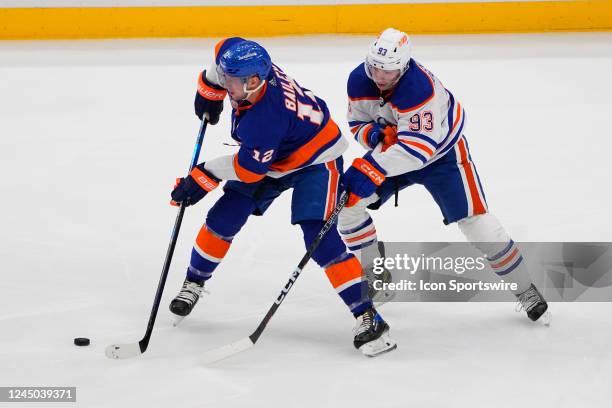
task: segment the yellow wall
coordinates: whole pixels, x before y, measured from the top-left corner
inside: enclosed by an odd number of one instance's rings
[[[259,36],[336,33],[377,33],[387,27],[392,26],[413,34],[440,33],[542,32],[555,31],[612,31],[612,0],[562,1],[469,3],[355,4],[284,6],[238,6],[160,7],[20,8],[0,8],[0,39],[72,39],[83,38],[216,37],[228,35]]]

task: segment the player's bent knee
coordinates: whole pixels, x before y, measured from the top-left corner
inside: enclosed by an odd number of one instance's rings
[[[255,208],[255,204],[253,199],[237,192],[232,190],[227,190],[223,195],[213,206],[208,213],[206,220],[206,225],[217,234],[224,237],[230,238],[235,236],[246,222],[249,216]]]
[[[485,213],[462,219],[458,223],[459,228],[466,237],[468,241],[473,243],[480,242],[506,242],[510,241],[510,238],[497,218],[489,213]]]
[[[366,206],[359,203],[354,206],[349,208],[345,207],[339,214],[338,219],[338,227],[342,230],[351,229],[367,221],[370,217],[366,210]]]
[[[312,257],[319,266],[324,267],[340,257],[346,253],[346,248],[338,233],[336,228],[331,228],[322,240],[317,248],[312,255]],[[302,229],[304,237],[304,242],[307,249],[316,238],[324,225],[324,221],[318,220],[312,220],[308,221],[302,221],[299,224]]]

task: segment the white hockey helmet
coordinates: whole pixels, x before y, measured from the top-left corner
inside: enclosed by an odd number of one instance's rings
[[[400,77],[408,69],[408,65],[411,58],[411,41],[407,34],[393,28],[386,28],[371,45],[366,57],[366,73],[371,79],[371,74],[368,68],[373,67],[387,71],[400,70]]]

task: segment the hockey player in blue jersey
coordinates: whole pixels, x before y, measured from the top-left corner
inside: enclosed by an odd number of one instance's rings
[[[350,73],[347,88],[349,101],[348,122],[355,139],[369,152],[355,160],[344,176],[344,184],[351,193],[348,204],[340,214],[338,223],[341,234],[350,250],[359,256],[365,268],[379,255],[376,230],[367,209],[377,209],[399,190],[415,184],[423,185],[430,193],[442,212],[445,224],[456,223],[469,242],[485,254],[493,271],[507,282],[517,283],[515,293],[520,306],[534,322],[544,315],[542,322],[548,323],[547,303],[531,281],[520,251],[497,219],[489,212],[482,186],[464,134],[465,111],[453,94],[430,72],[411,57],[411,43],[409,37],[403,32],[391,28],[386,30],[371,44],[365,61]]]
[[[236,154],[219,157],[197,165],[188,177],[180,180],[171,195],[174,202],[193,205],[225,180],[224,193],[209,211],[205,223],[196,238],[183,287],[170,305],[170,311],[179,316],[187,316],[196,304],[206,282],[230,249],[231,243],[251,214],[262,215],[276,197],[292,188],[291,222],[301,227],[306,247],[310,245],[337,204],[340,178],[343,170],[342,155],[348,144],[331,118],[325,102],[297,83],[272,62],[266,50],[255,42],[235,37],[223,40],[216,45],[214,64],[199,76],[195,107],[198,117],[206,116],[211,124],[216,124],[223,107],[223,101],[228,94],[232,108],[231,137],[241,145]],[[329,280],[356,319],[354,346],[370,357],[396,348],[395,342],[389,337],[389,326],[375,310],[367,293],[367,285],[360,263],[347,249],[334,226],[325,237],[311,257],[325,270]]]

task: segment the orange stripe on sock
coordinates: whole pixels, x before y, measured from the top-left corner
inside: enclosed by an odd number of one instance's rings
[[[212,257],[222,259],[226,254],[229,249],[230,243],[220,238],[214,234],[208,229],[206,225],[203,225],[196,239],[196,243],[201,250]]]
[[[356,237],[351,238],[344,240],[348,243],[356,242],[357,241],[372,235],[374,235],[376,234],[376,230],[374,227],[372,230],[360,235]]]
[[[491,264],[491,267],[494,268],[500,268],[506,265],[512,261],[518,253],[518,248],[515,248],[512,252],[509,257],[508,257],[504,260],[496,264]]]
[[[330,282],[334,288],[336,288],[354,279],[361,277],[363,273],[360,262],[354,257],[351,258],[333,265],[325,269],[325,272]]]

